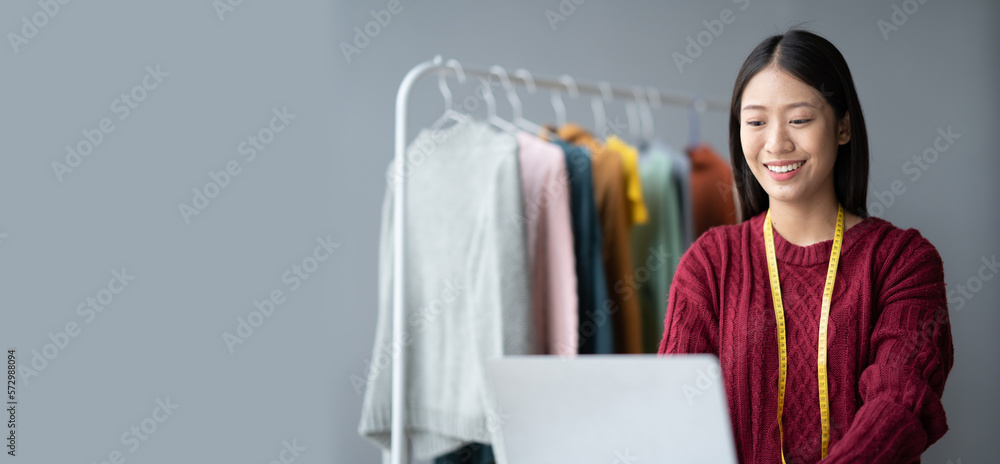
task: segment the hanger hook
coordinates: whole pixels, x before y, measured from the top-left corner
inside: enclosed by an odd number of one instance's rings
[[[551,101],[556,117],[556,125],[560,127],[566,124],[566,109],[561,97],[561,92],[557,89],[553,89],[550,95]]]
[[[438,76],[438,85],[445,102],[445,110],[452,110],[453,96],[447,84],[445,72],[440,72]],[[449,59],[444,65],[454,70],[456,77],[460,84],[464,84],[466,80],[466,77],[463,69],[460,63],[454,59]],[[434,65],[442,65],[442,60],[441,55],[437,55],[433,60]]]
[[[613,93],[611,85],[606,81],[602,81],[598,83],[598,85],[604,102],[609,102],[613,101]]]
[[[689,144],[691,147],[700,143],[700,116],[707,108],[707,101],[699,94],[695,94],[692,98],[692,104],[688,111],[689,115]]]
[[[636,90],[642,94],[639,107],[643,138],[648,142],[655,135],[653,115],[651,109],[651,100],[650,89],[645,89],[637,86]],[[638,95],[636,99],[640,98]]]
[[[574,99],[578,98],[579,92],[577,85],[575,81],[569,74],[564,74],[559,77],[559,80],[567,90],[570,97]]]
[[[496,117],[496,102],[490,86],[490,81],[486,78],[480,77],[479,79],[483,85],[483,89],[482,96],[487,105],[487,109],[488,117],[492,119]]]
[[[490,73],[498,76],[507,96],[509,102],[512,108],[513,120],[516,121],[522,119],[522,113],[521,104],[507,73],[504,68],[498,65],[495,65],[490,68]]]
[[[565,105],[561,97],[561,92],[558,90],[553,90],[551,96],[551,100],[556,116],[556,120],[557,126],[564,126],[567,122]],[[575,80],[567,74],[559,76],[558,80],[566,90],[569,96],[574,99],[579,96],[579,92]]]
[[[603,81],[598,84],[601,93],[601,97],[596,96],[592,98],[592,109],[594,114],[595,126],[595,132],[602,137],[606,136],[608,131],[608,127],[604,102],[607,101],[611,101],[613,97],[609,83]]]
[[[447,111],[452,109],[452,102],[453,104],[452,94],[446,82],[446,73],[441,71],[438,75],[438,86],[445,102],[445,110]],[[433,61],[435,65],[441,65],[442,60],[441,55],[436,55]]]
[[[592,99],[592,109],[594,116],[595,126],[594,128],[596,133],[602,137],[606,136],[607,124],[606,117],[602,100],[600,97],[594,96]]]
[[[448,59],[445,65],[453,69],[460,84],[464,84],[466,81],[466,76],[464,72],[463,68],[459,61],[452,59]]]
[[[647,96],[649,101],[652,108],[658,109],[662,106],[662,102],[661,95],[658,89],[654,87],[647,87]]]
[[[513,72],[513,75],[520,78],[524,81],[529,94],[535,94],[537,90],[533,77],[529,71],[523,68],[519,68]]]
[[[643,101],[644,97],[640,86],[633,86],[633,99],[626,103],[626,109],[630,136],[637,139],[641,134],[642,122],[638,113],[638,106]]]

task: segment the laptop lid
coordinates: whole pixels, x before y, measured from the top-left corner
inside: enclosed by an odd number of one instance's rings
[[[586,464],[697,463],[737,463],[729,415],[717,358],[712,354],[660,356],[653,355],[591,355],[572,357],[542,356],[511,356],[491,360],[489,370],[498,410],[497,421],[500,432],[494,447],[498,462],[509,464],[544,464],[563,463]]]

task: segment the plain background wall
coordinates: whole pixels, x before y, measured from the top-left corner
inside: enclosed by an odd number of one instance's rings
[[[295,462],[376,463],[380,453],[356,433],[362,396],[352,379],[362,376],[371,356],[375,328],[379,215],[393,143],[394,98],[406,70],[438,53],[471,66],[523,67],[540,76],[572,75],[581,81],[648,85],[682,94],[699,93],[728,100],[736,71],[751,48],[764,37],[801,22],[835,42],[850,64],[867,119],[873,154],[869,204],[883,200],[880,215],[901,227],[917,227],[940,250],[945,266],[957,359],[944,395],[951,431],[924,455],[924,463],[989,462],[1000,427],[1000,400],[996,397],[1000,283],[983,264],[1000,252],[999,158],[993,155],[987,135],[999,125],[996,2],[927,0],[886,40],[877,21],[892,21],[893,1],[802,2],[750,0],[745,10],[731,0],[700,2],[584,2],[552,29],[545,10],[559,11],[559,0],[500,2],[401,1],[402,9],[349,63],[341,50],[387,1],[243,2],[220,17],[212,2],[70,2],[50,18],[36,0],[19,0],[0,3],[0,31],[9,39],[0,52],[3,151],[0,167],[0,342],[17,350],[20,365],[41,369],[18,377],[18,457],[21,463],[102,462],[117,449],[125,462],[271,462],[289,443],[302,447]],[[116,128],[60,182],[51,167],[106,117]],[[672,57],[727,7],[736,18],[680,73]],[[287,298],[231,353],[223,337],[276,289]],[[178,209],[232,160],[241,171],[187,223]],[[413,131],[437,117],[444,108],[434,79],[424,79],[413,94]],[[269,126],[274,109],[296,115],[251,162],[237,150],[247,138]],[[158,65],[168,75],[123,119],[111,107]],[[657,133],[676,147],[687,142],[687,116],[681,107],[656,111]],[[283,275],[312,256],[318,238],[337,243],[334,252],[295,287]],[[948,126],[961,136],[914,180],[908,169]],[[714,112],[703,117],[702,137],[727,154],[726,115]],[[530,97],[521,89],[527,117],[545,123],[554,117],[546,94]],[[568,102],[570,118],[591,125],[589,100]],[[119,294],[101,292],[121,269],[135,277]],[[110,294],[113,300],[91,319],[81,303]],[[32,36],[14,50],[9,35],[23,30]],[[179,407],[166,417],[153,409],[168,400]],[[891,200],[884,194],[898,180],[906,191]],[[624,105],[613,103],[607,114],[625,119]],[[77,323],[78,336],[62,338],[67,323]],[[457,95],[468,95],[474,86],[451,83]],[[33,36],[22,17],[44,23]]]

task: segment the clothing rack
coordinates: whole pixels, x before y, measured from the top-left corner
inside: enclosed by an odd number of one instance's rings
[[[543,78],[535,79],[526,73],[519,73],[509,76],[501,68],[493,67],[489,70],[463,69],[454,59],[443,65],[439,57],[434,60],[423,62],[412,68],[402,80],[397,93],[395,127],[395,172],[398,183],[394,191],[393,270],[392,306],[393,310],[393,352],[391,426],[391,464],[403,464],[407,457],[408,443],[404,428],[405,400],[404,329],[405,323],[403,311],[404,245],[405,176],[403,171],[406,143],[408,107],[409,96],[415,84],[423,77],[431,74],[448,75],[459,77],[470,76],[486,79],[500,78],[520,86],[543,88],[558,92],[567,91],[572,98],[579,94],[588,94],[602,97],[605,102],[615,99],[632,101],[638,103],[643,101],[695,108],[699,111],[710,110],[729,111],[729,104],[723,100],[663,93],[654,88],[645,89],[617,87],[604,82],[597,84],[577,84],[573,78],[565,75],[556,80]]]

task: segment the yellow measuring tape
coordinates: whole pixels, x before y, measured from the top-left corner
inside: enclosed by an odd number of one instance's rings
[[[839,204],[837,222],[822,300],[817,355],[819,401],[822,432],[821,459],[826,457],[830,439],[830,429],[827,375],[827,337],[829,312],[832,301],[833,291],[844,233],[844,208]],[[787,349],[785,323],[774,245],[773,230],[769,210],[764,225],[764,235],[769,277],[777,325],[779,352],[778,420],[780,447],[783,463],[785,462],[784,455],[782,420],[783,404],[787,374]]]

